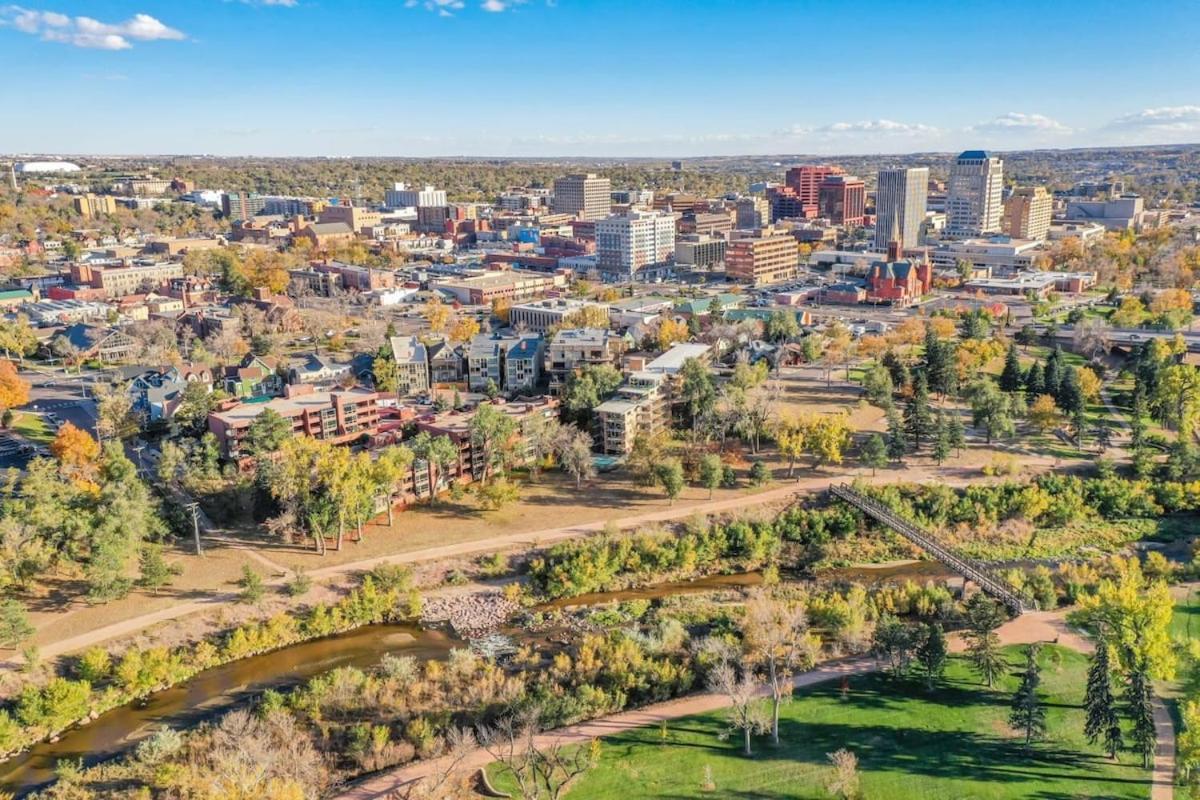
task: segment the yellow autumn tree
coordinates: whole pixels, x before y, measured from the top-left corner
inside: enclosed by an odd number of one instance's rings
[[[0,360],[0,413],[6,410],[24,405],[29,401],[30,387],[28,382],[21,378],[16,367],[10,360]]]
[[[684,322],[672,319],[664,319],[659,325],[657,333],[657,342],[660,350],[666,350],[676,343],[686,342],[689,337],[688,328]]]

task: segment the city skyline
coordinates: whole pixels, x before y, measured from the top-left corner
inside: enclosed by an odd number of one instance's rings
[[[22,110],[19,123],[0,136],[0,151],[99,154],[191,153],[224,156],[318,156],[679,157],[788,154],[845,155],[1192,143],[1200,140],[1200,96],[1186,78],[1200,68],[1200,55],[1190,43],[1190,5],[1168,1],[1132,17],[1118,4],[1065,2],[1048,8],[1028,2],[928,5],[919,16],[902,3],[874,0],[847,9],[823,2],[628,3],[579,0],[422,0],[340,3],[323,0],[57,0],[0,6],[0,62],[11,77],[0,89],[0,102]],[[766,81],[771,60],[796,67],[789,80]],[[809,32],[802,49],[778,32]],[[1014,18],[1036,23],[1036,33],[1003,22]],[[584,40],[609,43],[591,53]]]

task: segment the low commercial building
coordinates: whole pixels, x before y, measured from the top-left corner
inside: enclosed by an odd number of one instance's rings
[[[680,267],[708,271],[718,270],[724,267],[726,257],[727,245],[725,239],[715,236],[697,233],[684,235],[678,238],[675,245],[675,263]]]
[[[172,279],[183,277],[183,268],[181,262],[150,262],[134,264],[129,266],[97,266],[84,263],[71,264],[71,279],[74,284],[91,287],[101,293],[103,297],[118,297],[160,287]]]
[[[224,458],[236,459],[245,455],[242,449],[246,434],[254,420],[268,409],[291,421],[293,436],[307,436],[340,444],[349,443],[374,433],[379,423],[376,392],[358,388],[326,392],[316,391],[310,386],[289,386],[285,397],[262,402],[229,402],[208,415],[208,429],[217,439]]]
[[[1071,198],[1066,201],[1065,217],[1066,221],[1076,221],[1091,222],[1103,225],[1107,230],[1122,230],[1141,227],[1144,212],[1144,201],[1141,196],[1134,194],[1124,194],[1114,199],[1096,199]]]
[[[935,268],[954,268],[963,260],[974,268],[995,273],[1010,273],[1031,268],[1042,246],[1040,241],[999,236],[988,238],[946,242],[929,253]]]
[[[570,298],[553,298],[511,306],[509,314],[509,326],[539,333],[545,333],[553,327],[569,324],[572,317],[577,317],[586,309],[595,307],[597,316],[602,315],[605,321],[608,317],[608,309],[606,305]]]
[[[459,277],[436,279],[429,283],[432,289],[453,295],[462,304],[480,305],[489,304],[498,299],[506,299],[516,303],[540,297],[552,289],[565,287],[568,283],[564,274],[546,274],[515,270],[491,270],[483,273]]]
[[[1081,293],[1096,285],[1096,274],[1092,272],[1055,272],[1027,271],[1008,278],[988,278],[967,281],[964,285],[966,289],[991,295],[1028,296],[1046,297],[1052,291],[1067,293]]]

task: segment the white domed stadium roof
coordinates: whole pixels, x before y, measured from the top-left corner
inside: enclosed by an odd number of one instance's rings
[[[27,173],[59,173],[78,172],[81,168],[76,164],[64,161],[41,161],[37,162],[18,162],[15,167],[18,172]]]

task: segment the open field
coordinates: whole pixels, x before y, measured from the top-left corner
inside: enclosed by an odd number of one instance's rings
[[[826,754],[845,747],[859,757],[863,795],[891,800],[953,798],[1066,800],[1070,798],[1146,798],[1150,795],[1149,775],[1130,753],[1111,763],[1083,739],[1081,705],[1087,656],[1058,646],[1046,646],[1040,655],[1048,728],[1047,740],[1027,748],[1007,724],[1010,697],[1018,679],[1011,673],[992,691],[981,685],[962,659],[952,658],[944,684],[928,694],[917,681],[894,681],[879,674],[851,677],[845,694],[837,681],[802,692],[782,710],[782,746],[773,750],[767,737],[757,737],[754,757],[743,757],[737,737],[722,742],[724,715],[718,712],[667,722],[665,740],[661,728],[641,729],[603,738],[599,766],[580,780],[567,795],[572,800],[623,800],[627,797],[823,798],[830,770]],[[500,788],[512,790],[512,784],[495,765],[491,769]],[[1008,648],[1009,659],[1015,666],[1023,656],[1022,648]],[[706,769],[710,769],[714,788],[704,787]]]

